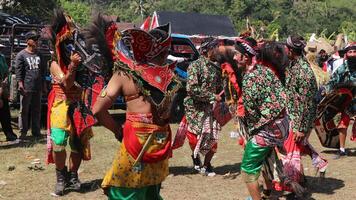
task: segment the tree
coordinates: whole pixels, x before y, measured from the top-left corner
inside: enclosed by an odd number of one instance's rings
[[[91,7],[88,3],[84,1],[80,1],[76,0],[72,1],[60,0],[60,6],[73,18],[76,23],[83,26],[87,24],[90,20],[91,16]]]
[[[52,10],[58,6],[58,0],[2,0],[0,3],[2,10],[11,14],[21,14],[35,17],[42,20],[49,20],[52,14]]]

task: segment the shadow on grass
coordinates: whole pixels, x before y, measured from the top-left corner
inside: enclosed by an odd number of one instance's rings
[[[218,175],[222,175],[227,178],[231,178],[233,179],[237,177],[240,173],[240,163],[235,163],[237,164],[218,166],[212,169]],[[186,175],[197,174],[198,172],[191,167],[189,166],[173,166],[169,168],[170,174],[172,174],[174,176],[182,175]]]
[[[86,193],[93,192],[99,189],[101,189],[101,187],[100,187],[103,180],[104,179],[96,179],[94,180],[85,182],[81,184],[81,188],[80,191],[76,191],[70,188],[67,188],[65,191],[66,194],[73,192],[78,192],[83,194]]]
[[[36,137],[28,136],[23,140],[15,142],[1,142],[0,145],[0,149],[20,148],[31,148],[35,146],[37,144],[45,144],[47,143],[46,138],[43,134],[43,137],[40,138]]]
[[[81,189],[80,193],[84,193],[96,191],[96,190],[101,189],[101,184],[103,180],[104,179],[94,179],[96,180],[88,181],[83,183],[82,182]]]
[[[346,148],[347,153],[348,151],[348,156],[351,156],[356,157],[356,148]],[[333,154],[337,155],[338,151],[338,149],[333,149],[331,150],[326,150],[322,151],[322,153],[329,154]]]
[[[173,167],[169,167],[169,171],[173,176],[186,175],[197,174],[197,171],[192,168],[194,167],[182,166],[171,166]]]
[[[306,177],[307,183],[307,188],[310,195],[314,193],[326,194],[330,195],[335,193],[335,191],[344,187],[345,185],[343,180],[338,179],[330,177],[320,178],[322,177],[314,177],[308,176]]]
[[[306,176],[306,192],[303,197],[298,197],[293,193],[288,194],[284,195],[283,194],[282,192],[275,192],[275,197],[277,198],[270,198],[273,199],[281,199],[278,197],[282,197],[282,199],[289,200],[316,200],[311,195],[315,193],[331,195],[335,193],[335,191],[344,187],[345,185],[343,180],[332,178],[324,177],[326,178]]]

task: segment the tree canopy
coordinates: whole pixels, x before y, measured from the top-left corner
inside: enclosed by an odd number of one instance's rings
[[[237,31],[241,32],[247,29],[248,25],[252,27],[260,37],[281,37],[283,38],[292,33],[298,33],[304,35],[315,33],[327,37],[332,37],[340,33],[348,35],[349,40],[356,40],[356,7],[354,1],[344,0],[237,0],[135,0],[35,0],[2,0],[0,3],[4,11],[12,13],[21,13],[38,17],[49,21],[51,10],[56,7],[63,7],[79,24],[84,25],[89,21],[92,14],[98,12],[103,12],[110,15],[117,15],[121,21],[138,23],[142,22],[145,17],[152,14],[154,10],[161,11],[196,12],[209,14],[226,15],[230,17],[234,24]]]

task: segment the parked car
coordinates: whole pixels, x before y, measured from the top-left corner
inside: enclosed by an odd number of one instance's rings
[[[195,46],[191,41],[188,36],[179,34],[172,34],[172,46],[170,51],[170,55],[180,59],[174,71],[177,76],[182,82],[183,86],[174,97],[172,107],[172,122],[179,122],[184,114],[184,108],[183,101],[186,96],[186,90],[187,68],[191,62],[195,60],[199,57],[199,53]],[[24,34],[30,30],[40,31],[44,26],[40,25],[20,24],[15,24],[6,31],[7,34],[1,34],[0,41],[2,51],[7,59],[12,72],[11,95],[11,107],[19,107],[19,101],[17,89],[17,85],[13,69],[15,56],[18,52],[26,47],[26,44]],[[40,40],[39,51],[43,55],[44,59],[49,60],[50,58],[49,40]],[[113,105],[111,109],[126,109],[126,104],[123,97],[119,96]],[[43,95],[42,100],[42,104],[45,108],[47,104],[47,95]],[[48,82],[48,92],[50,89],[51,76],[50,78],[49,72],[46,77],[46,81]]]
[[[188,75],[187,73],[187,69],[191,62],[198,59],[199,53],[195,46],[189,38],[188,36],[184,35],[176,34],[172,34],[172,48],[171,55],[177,57],[184,58],[184,61],[177,63],[177,67],[175,68],[175,72],[178,77],[181,81],[183,85],[183,87],[179,89],[173,100],[171,111],[171,122],[175,123],[180,122],[185,113],[183,101],[187,94],[186,91],[186,84]]]

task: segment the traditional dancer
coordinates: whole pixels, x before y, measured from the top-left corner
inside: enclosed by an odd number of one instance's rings
[[[107,49],[111,50],[114,72],[107,86],[102,92],[95,105],[93,111],[101,124],[113,132],[118,140],[122,142],[120,149],[115,158],[111,168],[105,175],[102,186],[109,199],[115,200],[122,199],[161,199],[160,192],[161,184],[168,174],[168,160],[171,154],[171,132],[169,124],[170,108],[173,97],[180,85],[173,72],[176,63],[166,64],[167,58],[171,43],[170,30],[169,24],[153,29],[147,32],[139,29],[130,29],[120,33],[114,22],[106,21],[107,26],[104,31],[107,38]],[[115,121],[110,115],[108,110],[119,95],[124,96],[127,105],[126,114],[126,120],[124,124]]]
[[[285,143],[286,154],[283,160],[285,171],[291,179],[297,182],[303,181],[303,169],[301,161],[301,154],[308,154],[312,159],[313,166],[320,172],[324,173],[329,163],[319,155],[308,141],[311,131],[314,125],[314,121],[316,118],[316,112],[317,106],[316,99],[318,88],[316,79],[310,64],[307,62],[303,52],[305,47],[306,43],[302,37],[298,35],[288,36],[286,44],[289,60],[290,58],[291,63],[286,69],[286,83],[287,103],[288,113],[292,123],[289,137]]]
[[[347,153],[345,149],[345,144],[347,133],[347,129],[350,123],[350,118],[354,117],[356,112],[355,99],[355,95],[356,91],[355,87],[356,77],[356,43],[354,42],[345,47],[344,51],[345,55],[344,63],[334,72],[329,82],[326,87],[326,92],[329,93],[334,90],[343,87],[350,88],[352,95],[353,99],[351,103],[341,115],[341,120],[337,127],[339,134],[340,147],[337,155],[335,158],[337,159],[341,157],[347,156]],[[355,133],[356,127],[355,122],[352,129],[353,135],[351,139],[356,141],[356,131]]]
[[[82,57],[73,51],[76,41],[74,36],[78,34],[78,30],[70,16],[66,14],[61,10],[57,10],[51,27],[54,52],[53,58],[50,64],[50,72],[52,79],[52,89],[48,97],[48,114],[47,118],[48,134],[47,140],[48,152],[47,163],[55,163],[56,167],[57,182],[55,188],[54,195],[63,195],[65,188],[70,188],[77,191],[81,189],[81,184],[78,178],[78,170],[82,160],[88,160],[91,158],[90,151],[89,140],[93,135],[92,131],[90,127],[96,123],[87,106],[87,102],[85,98],[91,96],[84,93],[85,91],[76,82],[77,72],[82,64]],[[69,172],[67,171],[66,162],[66,152],[65,148],[69,137],[71,151],[69,159]]]
[[[193,153],[192,156],[194,167],[195,169],[208,176],[214,176],[215,174],[212,168],[211,161],[217,149],[218,134],[220,130],[220,125],[213,116],[213,103],[221,101],[221,96],[217,95],[222,91],[221,82],[221,68],[215,63],[217,60],[217,55],[219,52],[219,43],[217,39],[211,38],[207,38],[202,44],[200,48],[202,55],[188,67],[187,71],[188,75],[187,84],[187,96],[184,101],[185,109],[185,115],[188,126],[187,137]],[[201,163],[199,153],[205,156],[203,164]]]
[[[259,63],[253,66],[251,70],[243,76],[242,87],[242,97],[245,113],[244,121],[245,120],[250,138],[246,144],[241,167],[243,178],[253,200],[261,200],[261,195],[259,189],[258,179],[263,162],[275,146],[283,146],[284,141],[288,137],[289,125],[289,121],[286,109],[286,95],[283,84],[285,82],[284,69],[286,65],[284,57],[284,47],[274,42],[266,42],[260,50]]]

